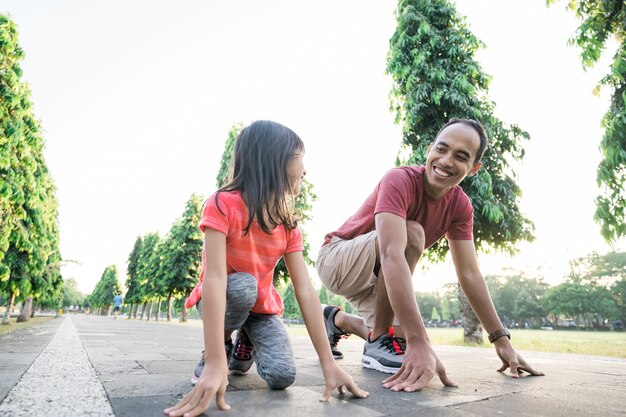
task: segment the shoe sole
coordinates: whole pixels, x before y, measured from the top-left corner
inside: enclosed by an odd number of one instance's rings
[[[334,351],[333,354],[333,356],[335,360],[343,359],[344,357],[344,355],[342,354],[337,355]]]
[[[199,379],[200,378],[198,378],[194,375],[191,379],[191,381],[190,379],[191,384],[195,386],[198,383]]]
[[[394,374],[398,372],[400,368],[387,367],[381,364],[375,359],[364,355],[361,360],[362,366],[368,369],[372,369],[380,372],[390,374]]]

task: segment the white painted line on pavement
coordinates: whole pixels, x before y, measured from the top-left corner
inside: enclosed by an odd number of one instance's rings
[[[114,417],[113,412],[105,391],[94,370],[81,343],[78,333],[69,315],[58,329],[55,336],[9,393],[0,406],[0,416],[38,416],[57,417],[73,416]]]

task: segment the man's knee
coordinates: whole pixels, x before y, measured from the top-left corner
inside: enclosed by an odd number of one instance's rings
[[[420,254],[423,252],[425,244],[425,233],[423,227],[418,223],[414,221],[406,221],[407,231],[407,248],[412,252],[416,252]]]

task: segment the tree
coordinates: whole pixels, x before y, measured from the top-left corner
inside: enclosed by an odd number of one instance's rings
[[[242,129],[242,124],[235,124],[231,128],[228,134],[221,160],[220,167],[216,180],[218,188],[226,185],[230,177],[231,171],[231,162],[237,137]],[[317,195],[313,192],[313,185],[305,178],[302,183],[301,190],[294,203],[294,208],[296,215],[300,220],[300,226],[307,222],[311,217],[312,204],[318,199]],[[273,282],[276,287],[282,283],[286,283],[288,279],[288,272],[283,258],[281,258],[274,270]],[[302,234],[304,247],[303,254],[306,264],[313,266],[313,261],[309,258],[310,247],[305,230],[300,227]]]
[[[143,303],[140,319],[144,319],[143,318],[146,307],[149,301],[148,320],[151,313],[152,301],[154,298],[154,280],[158,269],[158,265],[155,260],[158,256],[157,252],[158,246],[161,240],[157,233],[150,233],[143,237],[143,242],[140,254],[137,261],[137,281],[139,289],[137,295],[138,302]]]
[[[548,287],[549,286],[540,279],[535,279],[527,277],[522,273],[518,273],[507,277],[501,277],[489,276],[485,277],[498,314],[507,327],[523,327],[527,322],[542,323],[547,314],[543,299]]]
[[[183,215],[174,223],[164,244],[164,258],[161,263],[163,270],[158,274],[163,276],[163,286],[166,290],[167,302],[167,321],[171,321],[171,309],[172,297],[188,297],[196,284],[200,275],[203,237],[198,227],[200,220],[203,199],[199,195],[193,194],[187,202]],[[186,314],[183,314],[183,321],[186,321]]]
[[[424,320],[430,320],[432,315],[431,312],[434,310],[439,310],[441,305],[441,301],[439,295],[435,292],[430,293],[416,292],[415,295],[416,300],[423,319]]]
[[[6,312],[2,323],[8,323],[15,300],[24,301],[23,318],[29,318],[32,300],[51,291],[52,281],[47,281],[44,276],[52,255],[58,253],[57,207],[54,183],[48,171],[43,155],[44,142],[39,121],[33,115],[29,86],[20,80],[23,73],[19,65],[25,54],[19,45],[16,26],[7,16],[0,14],[0,240],[0,292],[8,294]]]
[[[231,178],[232,173],[231,162],[237,137],[243,128],[242,124],[236,122],[229,131],[227,139],[225,143],[216,180],[217,189],[221,188],[227,184]]]
[[[82,305],[85,295],[81,293],[78,289],[78,282],[73,278],[63,281],[63,293],[62,306],[64,307],[76,305]]]
[[[440,316],[436,307],[434,305],[431,314],[431,320],[436,321],[434,322],[439,322],[440,320]]]
[[[396,164],[424,164],[428,145],[433,142],[440,127],[453,117],[477,119],[485,125],[491,145],[483,159],[483,168],[475,175],[464,180],[462,187],[471,199],[474,210],[474,238],[477,249],[484,252],[494,248],[515,254],[517,241],[532,240],[533,224],[520,212],[518,200],[521,193],[510,162],[522,159],[525,154],[520,142],[530,136],[516,125],[507,126],[493,115],[495,104],[487,99],[489,79],[473,56],[483,45],[468,29],[464,20],[447,0],[420,1],[414,0],[400,0],[396,14],[398,25],[392,38],[386,71],[392,75],[391,109],[396,112],[396,121],[401,124],[403,132],[403,146]],[[482,329],[471,309],[462,307],[462,311],[471,312],[471,317],[465,316],[466,333],[478,336],[474,341],[482,344]],[[448,249],[447,241],[443,238],[428,251],[427,256],[431,261],[442,260]]]
[[[118,280],[117,268],[115,265],[111,265],[106,267],[94,290],[89,297],[90,302],[93,308],[99,308],[102,315],[107,314],[115,296],[121,292],[122,287]]]
[[[128,318],[129,319],[133,318],[132,309],[133,303],[135,306],[135,319],[140,299],[140,287],[138,273],[139,257],[140,257],[143,245],[143,240],[141,236],[138,236],[134,244],[133,249],[129,255],[127,262],[127,278],[125,284],[127,291],[125,297],[126,303],[130,304],[130,308]]]
[[[615,282],[611,288],[611,293],[615,303],[620,319],[622,323],[626,323],[626,278],[622,278],[620,281]]]
[[[609,39],[617,39],[618,47],[613,57],[610,73],[600,80],[594,91],[597,95],[602,87],[607,87],[612,91],[610,107],[602,119],[602,126],[605,130],[600,146],[603,157],[597,169],[597,179],[601,194],[596,199],[596,210],[594,218],[599,225],[603,236],[608,242],[614,242],[626,235],[626,71],[626,6],[623,0],[570,0],[567,4],[567,8],[573,11],[582,22],[570,40],[570,44],[577,44],[581,49],[581,59],[584,70],[593,67],[600,59]],[[547,0],[547,4],[553,4],[557,0]]]
[[[295,292],[291,283],[289,283],[283,292],[282,297],[284,304],[284,316],[287,318],[299,318],[303,316],[301,312],[295,296]]]

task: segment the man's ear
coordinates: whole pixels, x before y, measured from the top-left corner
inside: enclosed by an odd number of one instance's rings
[[[430,143],[427,149],[426,156],[428,156],[433,145],[433,143]]]
[[[475,163],[467,175],[468,176],[472,176],[481,168],[482,164],[480,161]]]

